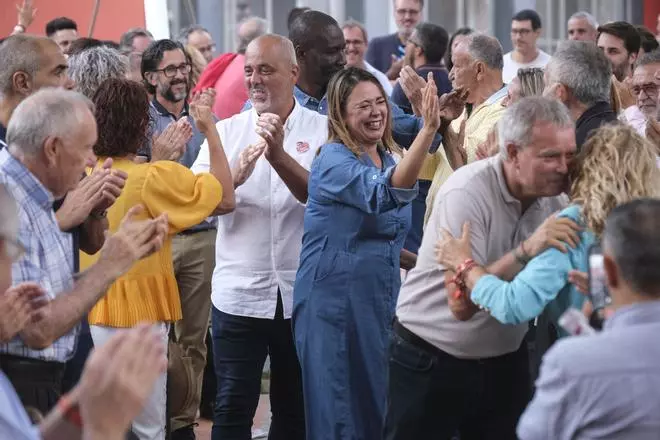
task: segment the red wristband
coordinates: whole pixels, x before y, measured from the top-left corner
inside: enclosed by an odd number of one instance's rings
[[[83,428],[83,421],[80,412],[78,404],[74,404],[69,400],[67,396],[62,396],[58,402],[57,405],[58,410],[62,413],[64,419],[79,428]]]

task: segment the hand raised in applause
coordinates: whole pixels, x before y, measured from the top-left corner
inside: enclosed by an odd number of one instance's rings
[[[445,121],[449,122],[455,120],[463,113],[468,95],[468,91],[462,88],[458,88],[450,92],[442,95],[439,100],[440,108],[440,115]]]
[[[424,121],[424,126],[427,126],[435,131],[439,128],[441,122],[440,115],[440,110],[439,99],[437,95],[437,88],[431,72],[428,75],[426,86],[424,89],[423,94],[422,108],[421,110]]]
[[[23,283],[10,288],[0,295],[0,342],[8,342],[25,327],[28,323],[37,322],[43,317],[48,301],[46,294],[40,286],[34,283]]]
[[[254,170],[257,161],[265,151],[267,147],[266,141],[261,140],[261,141],[254,145],[250,145],[240,153],[237,166],[232,170],[232,174],[234,183],[234,188],[237,188],[244,183],[250,176]]]
[[[257,123],[256,133],[266,141],[267,147],[264,153],[265,158],[270,161],[275,161],[279,159],[284,152],[284,129],[283,122],[279,116],[271,113],[264,113],[259,116]]]
[[[190,105],[190,112],[199,131],[204,134],[208,133],[208,131],[214,128],[215,122],[212,111],[212,104],[215,99],[215,89],[207,89],[202,92],[195,93],[195,94]]]
[[[161,160],[177,161],[182,156],[185,151],[187,142],[191,139],[193,134],[192,127],[186,118],[184,117],[177,121],[169,124],[160,134],[156,135],[152,138],[152,150],[151,148],[152,157],[151,161],[154,162]]]

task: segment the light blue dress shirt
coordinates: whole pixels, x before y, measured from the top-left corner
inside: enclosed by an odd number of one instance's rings
[[[0,439],[7,440],[37,440],[41,438],[38,428],[32,424],[19,398],[10,382],[1,370],[0,372]]]
[[[660,334],[660,301],[652,301],[623,307],[607,320],[603,331],[595,335],[564,338],[554,345],[545,356],[536,385],[536,394],[518,423],[517,434],[521,440],[605,439],[610,440],[660,440],[660,344],[657,339]]]
[[[568,246],[568,252],[564,253],[554,248],[548,249],[532,259],[520,273],[510,282],[504,281],[493,275],[486,275],[479,279],[471,293],[471,300],[488,311],[495,319],[506,324],[519,324],[536,318],[548,307],[549,318],[556,324],[560,316],[570,307],[581,308],[585,298],[568,280],[568,273],[572,270],[588,272],[588,251],[595,241],[595,234],[583,229],[579,234],[580,242],[576,248]],[[563,210],[559,215],[573,220],[583,227],[579,206],[573,205]]]

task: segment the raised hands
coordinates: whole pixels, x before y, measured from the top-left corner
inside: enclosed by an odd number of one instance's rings
[[[257,161],[261,155],[265,152],[267,145],[265,141],[261,141],[255,145],[250,145],[241,152],[239,158],[237,166],[232,171],[234,186],[236,188],[243,184],[247,180],[254,170]]]
[[[410,66],[404,66],[400,73],[399,82],[404,92],[410,103],[414,113],[418,116],[421,116],[421,111],[423,96],[423,90],[426,86],[426,81]]]
[[[8,342],[25,327],[28,323],[37,322],[43,317],[48,301],[45,293],[41,287],[34,283],[22,283],[9,289],[0,295],[0,342]]]
[[[103,345],[95,349],[91,354],[85,366],[79,385],[71,392],[70,399],[78,404],[84,424],[84,438],[120,439],[124,437],[133,419],[141,412],[159,377],[167,371],[167,348],[160,330],[144,324],[131,329],[119,331]]]
[[[119,170],[112,170],[112,159],[108,158],[101,167],[94,169],[91,174],[83,178],[75,189],[68,193],[62,205],[56,214],[60,228],[64,231],[69,230],[83,223],[91,213],[101,214],[111,206],[120,195],[128,175],[124,172]]]
[[[190,111],[192,116],[199,131],[205,134],[216,126],[212,111],[212,107],[215,100],[215,89],[207,89],[203,91],[195,93],[190,104]]]
[[[421,111],[425,126],[428,126],[436,131],[439,127],[441,122],[440,117],[440,111],[439,100],[437,94],[437,88],[432,73],[429,73],[426,85],[423,92],[423,98]]]
[[[187,142],[191,139],[193,134],[192,127],[185,117],[168,125],[159,135],[155,135],[152,140],[152,146],[151,150],[152,156],[152,162],[163,160],[176,161],[182,156],[185,151]]]
[[[267,147],[264,153],[267,160],[272,160],[277,158],[284,150],[284,131],[283,122],[278,115],[270,113],[264,113],[259,116],[256,130],[257,134],[265,140]]]
[[[37,9],[33,7],[32,0],[23,0],[22,4],[16,6],[18,13],[18,25],[23,27],[25,31],[32,23],[36,17]]]
[[[463,113],[468,95],[468,90],[461,88],[457,88],[451,92],[443,95],[439,98],[440,110],[440,116],[447,121],[452,121],[458,118]]]

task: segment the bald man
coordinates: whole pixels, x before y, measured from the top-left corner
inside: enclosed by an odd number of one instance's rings
[[[212,325],[214,361],[218,385],[212,438],[250,440],[253,418],[259,401],[261,373],[267,355],[271,361],[270,394],[272,417],[269,439],[304,440],[305,430],[301,377],[291,329],[292,296],[302,239],[304,206],[307,196],[308,171],[319,147],[327,140],[327,118],[302,106],[294,97],[294,87],[298,79],[299,71],[293,44],[283,37],[267,33],[247,45],[243,77],[252,108],[218,123],[217,127],[233,172],[237,201],[235,212],[229,217],[219,217],[215,266],[212,284]],[[209,167],[209,149],[205,142],[192,169],[195,173],[207,171]]]

